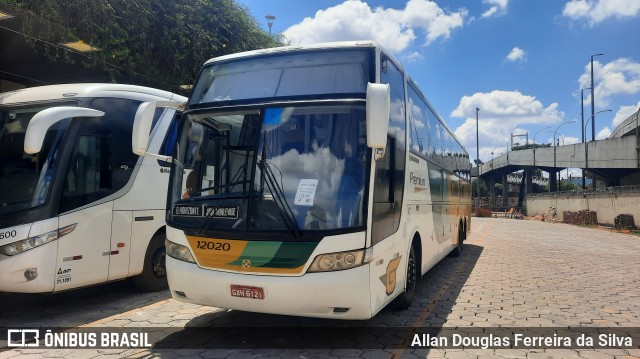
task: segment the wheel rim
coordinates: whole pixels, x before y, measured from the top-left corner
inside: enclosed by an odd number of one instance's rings
[[[154,275],[158,278],[163,278],[166,276],[165,255],[165,251],[164,247],[155,251],[152,262],[152,270]]]

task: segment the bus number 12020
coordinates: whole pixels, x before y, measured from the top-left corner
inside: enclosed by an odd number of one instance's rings
[[[228,243],[215,242],[205,241],[197,241],[197,248],[200,249],[204,249],[222,251],[229,251],[230,249],[230,244]]]

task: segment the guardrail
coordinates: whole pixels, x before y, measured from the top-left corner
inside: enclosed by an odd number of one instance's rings
[[[579,190],[566,191],[552,192],[536,193],[532,194],[527,194],[527,197],[531,198],[536,197],[549,197],[571,195],[591,194],[614,193],[619,193],[640,192],[640,185],[632,185],[630,186],[619,186],[602,188]]]

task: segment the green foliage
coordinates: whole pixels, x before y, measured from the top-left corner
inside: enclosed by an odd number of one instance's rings
[[[24,13],[23,32],[51,44],[45,47],[45,54],[54,61],[73,61],[67,51],[53,45],[67,42],[81,40],[99,49],[81,62],[86,66],[106,65],[114,79],[128,75],[146,79],[149,83],[175,92],[183,84],[192,84],[202,64],[213,57],[255,49],[279,46],[278,42],[264,32],[245,7],[232,0],[69,0],[62,2],[58,0],[0,0],[0,4],[11,5]]]
[[[486,197],[489,195],[489,191],[484,181],[483,181],[476,178],[472,180],[472,197],[477,198],[477,197]],[[479,196],[478,195],[478,190],[479,192]]]
[[[532,148],[549,147],[552,145],[548,144],[539,144],[529,143],[531,144],[519,145],[515,145],[512,147],[512,151],[515,151],[528,149]]]
[[[559,183],[559,190],[562,191],[571,191],[578,190],[581,188],[579,187],[573,183],[565,180],[564,180]]]
[[[582,189],[578,186],[568,181],[564,180],[559,182],[558,183],[558,191],[574,191]],[[549,192],[550,188],[550,183],[548,183],[544,186],[544,190],[540,192]]]

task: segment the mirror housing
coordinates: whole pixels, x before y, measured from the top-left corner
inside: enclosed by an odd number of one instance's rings
[[[384,157],[384,153],[387,143],[387,135],[390,111],[390,88],[389,84],[367,83],[366,106],[366,125],[367,147],[374,149],[375,158],[378,159]]]
[[[147,152],[148,142],[152,124],[156,109],[159,107],[172,108],[180,111],[184,110],[184,103],[173,101],[153,101],[140,104],[135,115],[132,131],[132,152],[141,156],[147,156],[159,159],[163,161],[170,162],[172,161],[171,157]]]
[[[30,121],[25,134],[24,147],[24,151],[28,154],[35,154],[40,152],[47,131],[51,126],[60,121],[67,118],[78,117],[100,117],[104,115],[104,112],[87,108],[67,106],[61,106],[45,109],[35,114]]]

